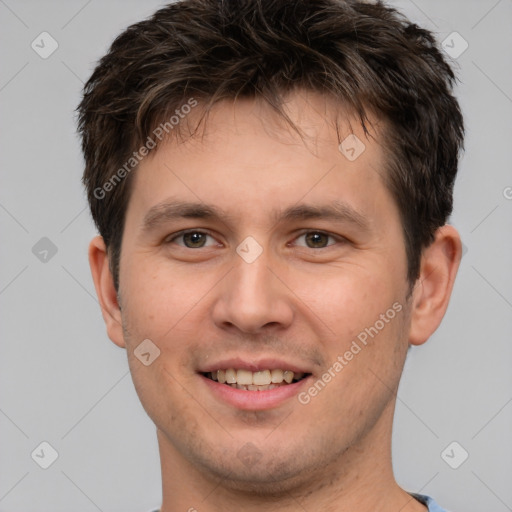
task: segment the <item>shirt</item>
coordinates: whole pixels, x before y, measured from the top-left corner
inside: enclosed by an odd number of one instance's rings
[[[423,495],[412,493],[408,493],[410,494],[424,505],[428,506],[428,511],[431,512],[448,512],[448,511],[440,507],[432,498],[425,495]],[[158,508],[157,510],[149,511],[152,512],[160,512]]]
[[[408,493],[410,494],[423,504],[427,506],[429,512],[448,512],[448,511],[440,507],[432,498],[425,495],[423,495],[412,493]],[[160,511],[156,511],[154,512],[158,512]]]

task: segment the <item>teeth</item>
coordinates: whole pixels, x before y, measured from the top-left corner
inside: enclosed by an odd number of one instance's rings
[[[229,384],[236,384],[237,380],[237,372],[233,369],[227,369],[225,372],[225,373],[226,382]]]
[[[281,386],[278,384],[273,384],[261,386],[251,385],[231,384],[227,384],[230,386],[236,389],[246,390],[251,391],[259,391],[270,390],[276,388]]]
[[[253,382],[252,382],[254,385],[263,386],[269,385],[271,382],[271,373],[268,369],[263,371],[259,371],[252,374],[252,378]]]
[[[271,371],[271,382],[274,383],[279,383],[283,381],[283,371],[279,369],[276,369]]]
[[[276,384],[289,384],[304,377],[305,373],[301,372],[295,373],[289,370],[284,371],[280,369],[264,370],[253,372],[243,369],[237,369],[230,369],[214,371],[210,374],[213,380],[223,384],[225,383],[239,389],[258,390],[273,389]]]
[[[284,379],[287,383],[291,383],[293,379],[294,375],[294,373],[290,371],[285,371],[283,375]]]
[[[252,385],[253,383],[253,374],[251,371],[245,370],[238,370],[236,373],[236,378],[237,384],[242,385]]]

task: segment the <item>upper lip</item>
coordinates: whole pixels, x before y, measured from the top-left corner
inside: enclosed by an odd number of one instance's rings
[[[296,364],[289,361],[285,361],[281,359],[273,358],[255,359],[257,358],[247,359],[238,358],[223,359],[216,362],[209,363],[200,368],[198,372],[205,373],[212,372],[218,370],[237,369],[241,369],[255,372],[265,370],[279,369],[292,371],[295,373],[311,373],[311,371],[302,364]]]

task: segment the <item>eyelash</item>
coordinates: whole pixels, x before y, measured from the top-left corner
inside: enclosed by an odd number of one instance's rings
[[[167,237],[164,242],[166,244],[171,244],[177,239],[187,234],[197,233],[205,235],[214,238],[209,232],[196,229],[191,229],[189,230],[185,230],[171,235],[171,238]],[[348,241],[345,238],[340,236],[336,236],[327,232],[320,230],[306,230],[296,236],[295,240],[305,235],[314,233],[315,234],[320,234],[337,241],[339,243],[343,243]],[[305,246],[300,246],[308,249],[318,250],[321,249],[326,249],[336,244],[328,244],[327,246],[318,248],[314,248]],[[179,245],[181,247],[192,250],[197,249],[203,249],[206,247],[201,247],[193,248]]]

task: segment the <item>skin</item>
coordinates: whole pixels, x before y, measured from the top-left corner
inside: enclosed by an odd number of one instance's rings
[[[405,247],[398,207],[383,183],[384,159],[378,136],[383,124],[373,118],[372,138],[367,138],[355,120],[350,128],[339,108],[323,96],[293,92],[286,105],[288,114],[304,133],[303,139],[293,132],[262,101],[246,100],[219,103],[211,112],[201,136],[164,142],[137,168],[127,212],[121,253],[119,294],[115,290],[102,237],[92,239],[89,254],[91,269],[110,340],[126,349],[133,380],[143,406],[157,427],[162,469],[163,493],[162,512],[187,511],[350,511],[411,512],[427,510],[395,483],[391,462],[391,430],[397,390],[409,344],[420,345],[436,330],[445,313],[462,253],[458,232],[449,224],[437,230],[434,242],[422,252],[421,273],[410,294]],[[304,365],[316,381],[347,351],[360,332],[374,323],[397,302],[403,308],[305,405],[294,396],[271,410],[241,410],[215,397],[197,372],[207,363],[229,357],[255,358],[277,357]],[[143,230],[143,219],[151,207],[171,199],[216,205],[229,215],[221,219],[169,219],[151,230]],[[272,213],[302,203],[321,205],[340,199],[365,216],[367,230],[346,221],[326,219],[276,220]],[[333,119],[340,114],[340,141],[352,132],[365,144],[366,150],[352,163],[339,150]],[[253,263],[246,263],[235,250],[247,236],[252,236],[264,251]],[[146,338],[160,348],[160,356],[147,367],[136,358],[133,351]],[[237,454],[250,441],[261,458],[246,465]],[[183,229],[197,229],[211,235],[206,237],[169,239]],[[303,231],[327,233],[309,240]]]

